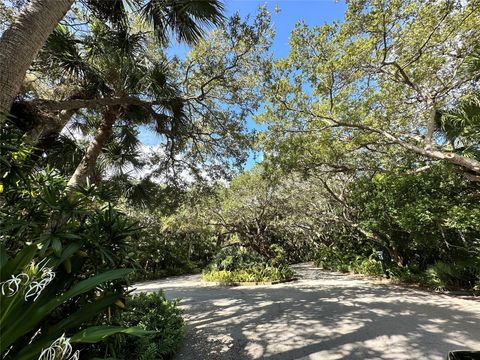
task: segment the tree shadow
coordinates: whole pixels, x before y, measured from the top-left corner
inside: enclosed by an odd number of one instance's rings
[[[181,298],[189,326],[187,339],[177,358],[182,359],[411,359],[445,359],[448,351],[460,349],[480,349],[480,303],[389,285],[375,284],[346,275],[315,271],[313,275],[304,270],[303,274],[307,279],[295,283],[274,285],[267,287],[249,287],[175,286],[171,282],[164,289],[168,297]]]

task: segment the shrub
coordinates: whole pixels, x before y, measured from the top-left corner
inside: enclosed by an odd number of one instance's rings
[[[246,282],[266,282],[281,281],[293,278],[294,272],[290,267],[286,265],[279,267],[275,267],[267,265],[257,265],[250,268],[230,271],[228,270],[210,270],[204,271],[202,278],[205,281],[209,281],[225,283]]]
[[[237,245],[222,248],[214,258],[212,262],[209,266],[209,269],[213,270],[230,271],[248,269],[260,264],[267,264],[269,260],[259,254],[244,247]]]
[[[321,244],[316,254],[314,263],[318,267],[323,269],[344,272],[360,273],[371,276],[382,276],[384,273],[382,262],[376,258],[376,254],[372,253],[368,258],[360,255],[355,256],[349,252],[341,250],[335,247],[328,246],[324,244]]]
[[[426,284],[438,290],[452,289],[467,288],[474,289],[480,277],[480,263],[475,259],[469,259],[461,262],[449,264],[439,261],[427,269],[426,274]]]
[[[314,262],[316,266],[322,269],[329,270],[344,272],[360,272],[360,264],[362,257],[358,255],[356,256],[349,252],[338,248],[333,246],[328,246],[324,244],[320,244],[318,248],[317,252],[314,258]]]
[[[314,262],[316,266],[322,269],[329,270],[339,270],[339,268],[343,262],[342,256],[340,252],[337,248],[325,245],[326,244],[320,244],[317,250],[315,257]]]
[[[2,229],[0,243],[0,331],[2,338],[0,349],[4,359],[37,359],[43,349],[52,349],[60,344],[65,347],[71,343],[83,351],[87,346],[82,343],[96,343],[115,333],[145,334],[145,330],[117,327],[104,327],[107,315],[116,309],[125,292],[127,277],[133,264],[128,255],[129,249],[127,242],[137,231],[137,226],[122,213],[108,202],[112,199],[104,187],[88,186],[73,190],[66,190],[66,179],[61,176],[58,171],[50,167],[38,168],[34,161],[35,157],[33,149],[21,144],[19,139],[4,143],[2,133],[0,139],[2,151],[0,158],[2,165],[0,172],[0,222]]]
[[[157,360],[168,359],[176,352],[185,335],[185,325],[176,301],[167,300],[162,292],[146,294],[136,295],[127,302],[126,310],[118,314],[114,320],[117,325],[124,327],[138,327],[148,331],[155,331],[155,334],[140,338],[128,338],[122,335],[118,335],[116,341],[111,344],[111,356],[122,359]]]
[[[348,265],[348,271],[350,272],[357,273],[361,273],[361,266],[364,259],[363,257],[357,255],[353,261]]]
[[[396,263],[391,263],[385,271],[387,276],[392,279],[397,280],[404,283],[425,283],[425,277],[424,273],[419,270],[418,266],[412,265],[407,266],[403,267],[398,266]]]
[[[384,273],[381,261],[380,261],[375,258],[376,254],[372,254],[368,259],[365,259],[361,262],[360,267],[360,272],[363,274],[371,276],[382,276]]]
[[[51,347],[53,351],[58,351],[54,344],[60,343],[64,346],[81,342],[94,343],[102,340],[107,336],[122,332],[140,336],[146,333],[140,328],[121,328],[117,326],[100,326],[84,327],[79,332],[79,327],[90,322],[109,307],[113,306],[121,295],[97,290],[95,296],[88,300],[78,301],[79,296],[84,295],[114,280],[125,278],[130,271],[126,269],[115,269],[83,280],[73,284],[65,278],[59,266],[78,248],[73,246],[66,248],[59,258],[49,257],[37,262],[39,251],[37,245],[30,245],[24,249],[12,259],[8,259],[3,249],[0,263],[1,277],[0,308],[1,312],[0,329],[2,336],[0,351],[3,355],[2,359],[19,359],[26,360],[38,358],[43,349]],[[67,303],[76,301],[76,309],[70,313],[64,311],[62,319],[56,319],[52,314]],[[48,320],[48,328],[43,327]]]

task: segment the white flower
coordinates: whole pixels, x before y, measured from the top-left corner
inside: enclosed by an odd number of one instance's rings
[[[24,273],[19,274],[15,276],[13,274],[11,279],[10,279],[0,283],[1,291],[2,295],[5,296],[10,297],[16,294],[18,291],[24,279],[24,283],[28,283],[30,279],[28,275]]]
[[[79,349],[72,354],[72,347],[70,343],[70,338],[66,338],[64,333],[60,338],[56,339],[50,346],[42,351],[38,359],[39,360],[79,360],[80,353]]]
[[[41,293],[55,277],[55,273],[50,268],[46,267],[46,261],[39,270],[32,271],[35,274],[41,273],[39,280],[35,280],[34,275],[31,277],[27,274],[23,272],[17,275],[12,275],[10,279],[0,283],[1,295],[9,297],[14,296],[20,289],[22,285],[26,288],[24,294],[25,301],[34,296],[34,300],[35,302]],[[40,264],[36,265],[33,262],[30,267],[33,269],[37,269]]]
[[[42,273],[40,281],[32,281],[29,285],[24,296],[26,302],[29,297],[35,296],[33,301],[35,302],[45,288],[55,277],[55,274],[50,268],[44,267],[41,269]]]

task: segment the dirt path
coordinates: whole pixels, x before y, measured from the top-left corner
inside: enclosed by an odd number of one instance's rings
[[[235,360],[248,359],[322,359],[445,359],[448,351],[456,349],[471,349],[480,350],[480,302],[441,295],[390,285],[376,284],[366,280],[342,274],[323,272],[306,263],[295,267],[301,279],[295,282],[270,286],[242,287],[217,287],[201,283],[199,275],[172,278],[160,281],[142,283],[137,286],[138,291],[154,291],[163,289],[169,298],[180,298],[189,325],[187,339],[177,358],[178,360],[229,359]]]

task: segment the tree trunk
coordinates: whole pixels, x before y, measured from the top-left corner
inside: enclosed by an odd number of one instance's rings
[[[92,175],[94,169],[98,158],[101,152],[103,147],[113,133],[113,125],[117,119],[118,115],[118,110],[116,109],[108,108],[102,115],[102,121],[93,140],[88,147],[84,156],[67,184],[67,188],[71,189],[84,184],[87,178]]]
[[[48,37],[73,4],[75,0],[31,0],[18,17],[3,34],[0,40],[0,113],[8,114],[12,103],[19,90],[28,69],[38,52],[42,47]]]

